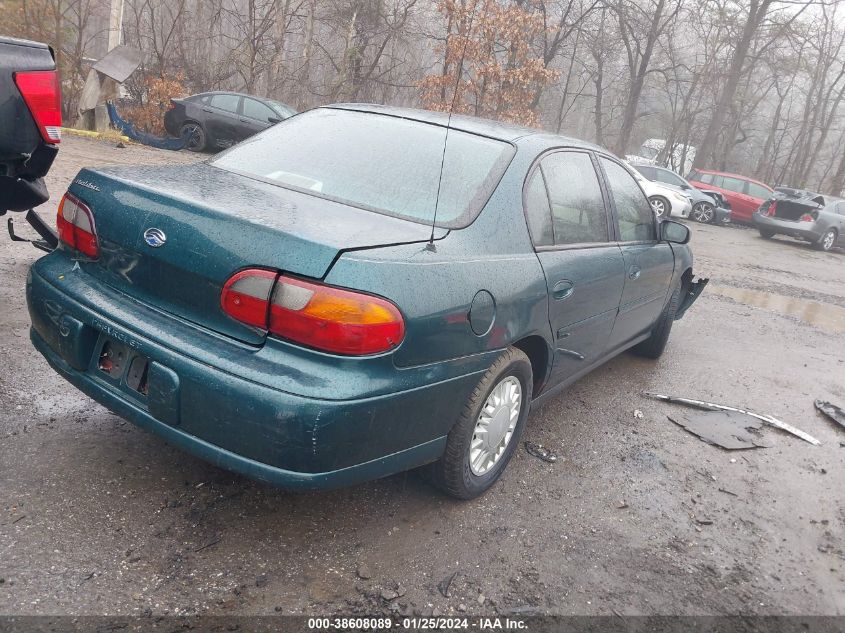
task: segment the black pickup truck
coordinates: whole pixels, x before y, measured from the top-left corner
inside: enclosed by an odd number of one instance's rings
[[[52,50],[46,44],[0,36],[0,216],[9,211],[29,211],[26,218],[41,235],[47,246],[51,241],[51,232],[30,209],[46,201],[49,197],[43,178],[48,172],[56,156],[60,139],[61,115],[61,101],[59,80]],[[15,238],[10,225],[10,234]]]

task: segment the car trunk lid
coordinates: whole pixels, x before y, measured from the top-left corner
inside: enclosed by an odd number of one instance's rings
[[[804,216],[808,214],[812,214],[823,206],[813,199],[803,198],[804,199],[792,198],[774,198],[763,203],[760,210],[762,214],[782,220],[798,222]]]
[[[142,302],[215,331],[257,346],[264,340],[265,332],[235,321],[224,313],[220,304],[221,289],[234,272],[247,267],[262,267],[317,279],[323,278],[341,251],[428,240],[431,228],[250,179],[203,163],[189,166],[120,167],[81,171],[69,190],[92,208],[101,252],[97,262],[81,263],[85,270],[109,285]]]

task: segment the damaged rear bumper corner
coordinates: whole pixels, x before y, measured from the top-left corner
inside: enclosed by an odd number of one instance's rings
[[[681,319],[685,313],[692,305],[695,302],[709,282],[709,278],[704,278],[702,279],[694,280],[686,287],[675,315],[675,320]]]

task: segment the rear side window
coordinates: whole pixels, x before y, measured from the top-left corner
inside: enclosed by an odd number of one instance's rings
[[[554,239],[556,245],[567,244],[608,242],[608,229],[607,216],[598,178],[589,155],[582,152],[558,152],[548,156],[541,161],[541,166],[548,190],[551,207]]]
[[[238,109],[238,105],[241,97],[237,95],[227,94],[218,94],[211,97],[211,105],[216,108],[232,113],[236,113]]]
[[[720,186],[725,189],[737,193],[744,193],[747,182],[738,178],[727,176],[721,176],[722,182]]]
[[[683,186],[687,183],[682,178],[670,171],[661,169],[656,169],[656,180],[668,184],[679,187]]]
[[[748,181],[748,194],[753,197],[762,199],[764,200],[769,198],[773,193],[763,186]]]
[[[525,210],[527,222],[534,246],[548,246],[554,243],[549,202],[543,175],[540,169],[535,169],[528,181],[525,190]]]
[[[697,170],[693,170],[688,174],[687,178],[692,181],[702,181],[702,174]]]
[[[698,177],[694,179],[707,184],[715,185],[713,186],[718,186],[714,180],[714,175],[707,173],[702,173],[698,172]]]
[[[656,241],[654,213],[645,195],[632,175],[624,168],[615,162],[602,157],[600,160],[606,174],[608,186],[613,197],[617,213],[621,241]]]
[[[655,180],[655,168],[641,165],[634,165],[634,168],[646,178],[650,180]]]

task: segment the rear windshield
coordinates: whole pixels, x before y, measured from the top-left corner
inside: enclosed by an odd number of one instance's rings
[[[214,166],[284,187],[374,211],[423,223],[431,223],[434,212],[441,162],[444,166],[437,215],[437,226],[459,229],[472,221],[497,185],[515,150],[509,143],[450,129],[444,157],[445,127],[391,116],[334,109],[317,109],[295,116],[236,146],[211,161]]]

